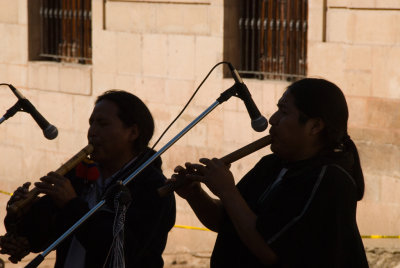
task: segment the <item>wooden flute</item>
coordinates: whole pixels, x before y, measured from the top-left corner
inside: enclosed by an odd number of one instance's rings
[[[229,154],[219,159],[221,160],[227,165],[232,163],[258,150],[262,148],[271,144],[271,139],[270,135],[268,135],[255,141]],[[182,185],[182,183],[172,182],[170,182],[165,185],[157,189],[159,196],[163,197],[170,193],[174,191]]]
[[[54,172],[63,176],[72,169],[78,164],[86,157],[93,152],[93,147],[90,143],[76,154],[60,167]],[[29,204],[38,196],[39,192],[36,187],[29,191],[25,199],[19,200],[13,203],[9,206],[7,206],[7,212],[14,215],[18,216],[19,215],[23,215]]]

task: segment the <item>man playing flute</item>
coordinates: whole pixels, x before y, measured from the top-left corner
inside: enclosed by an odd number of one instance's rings
[[[160,198],[156,190],[166,182],[161,169],[161,158],[157,159],[124,187],[116,185],[116,180],[123,180],[129,175],[142,163],[153,154],[148,145],[154,131],[154,123],[151,113],[143,102],[136,96],[125,91],[112,90],[106,92],[97,98],[94,109],[89,119],[88,142],[93,145],[94,150],[89,157],[96,164],[79,165],[64,177],[54,172],[43,177],[35,185],[38,190],[45,195],[34,202],[27,213],[22,215],[15,224],[7,216],[5,221],[8,232],[11,227],[17,230],[17,235],[4,236],[1,240],[1,252],[11,255],[10,260],[16,262],[30,252],[40,252],[44,250],[87,212],[106,196],[109,200],[111,193],[117,189],[122,191],[128,204],[119,204],[113,199],[107,201],[105,206],[98,211],[57,247],[55,267],[119,267],[124,265],[128,267],[163,267],[162,253],[165,247],[169,230],[173,227],[175,220],[175,199],[173,194]],[[28,190],[29,182],[18,189],[10,200],[9,205],[26,197]],[[117,230],[125,219],[122,229],[122,242],[119,236],[113,235],[113,228]],[[117,212],[122,217],[116,218]],[[117,248],[122,243],[123,248]],[[117,255],[122,256],[119,260]]]
[[[357,149],[347,132],[348,110],[345,98],[340,89],[332,83],[322,79],[307,78],[295,82],[289,86],[278,102],[278,110],[270,117],[271,154],[262,158],[236,186],[232,174],[227,166],[219,159],[200,159],[200,163],[186,163],[185,167],[177,166],[171,180],[185,185],[176,190],[179,195],[187,200],[197,216],[206,227],[218,233],[211,259],[211,268],[229,267],[369,267],[356,221],[356,212],[357,202],[362,199],[364,192],[364,180]],[[218,199],[214,199],[203,190],[200,183],[205,184]]]

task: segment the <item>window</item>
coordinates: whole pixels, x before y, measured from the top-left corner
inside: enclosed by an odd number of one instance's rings
[[[225,16],[231,19],[225,19],[225,29],[228,36],[224,42],[236,42],[236,55],[232,54],[234,50],[228,45],[224,45],[228,52],[224,55],[233,58],[234,58],[240,74],[246,77],[253,77],[263,79],[292,80],[306,75],[307,38],[307,19],[308,7],[307,0],[235,0],[229,6],[225,5]],[[228,24],[232,27],[232,20],[236,20],[237,30],[228,30]]]
[[[41,0],[39,1],[29,1],[29,44],[30,42],[29,57],[32,60],[49,60],[78,63],[87,64],[91,63],[92,54],[91,33],[91,0]]]

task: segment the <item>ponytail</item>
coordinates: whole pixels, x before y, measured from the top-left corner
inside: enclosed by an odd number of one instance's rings
[[[365,186],[363,172],[361,167],[360,160],[357,148],[355,144],[348,134],[346,134],[343,138],[343,150],[346,152],[350,153],[354,161],[352,171],[352,176],[355,181],[357,188],[357,199],[358,201],[362,199],[364,194]]]

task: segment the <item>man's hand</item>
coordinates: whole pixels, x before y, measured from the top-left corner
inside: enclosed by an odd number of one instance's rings
[[[17,236],[6,233],[4,236],[0,236],[0,246],[1,248],[0,253],[10,255],[9,260],[13,263],[17,263],[23,259],[21,258],[23,258],[30,253],[30,248],[28,240],[24,237]]]
[[[42,193],[49,195],[53,199],[57,206],[61,208],[71,200],[77,196],[77,195],[69,179],[54,172],[50,172],[45,176],[41,178],[41,182],[36,182],[35,185],[38,190]]]

